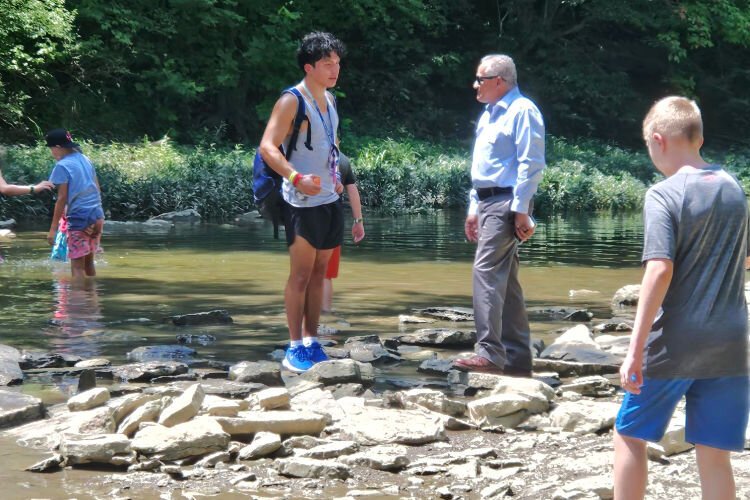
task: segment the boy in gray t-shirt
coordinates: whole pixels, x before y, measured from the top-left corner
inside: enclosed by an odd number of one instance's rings
[[[615,499],[644,498],[647,481],[646,442],[661,440],[679,400],[686,397],[686,440],[695,444],[703,498],[736,498],[729,451],[742,451],[748,419],[748,318],[744,293],[745,265],[748,249],[748,210],[745,195],[737,180],[719,167],[705,162],[700,154],[703,138],[700,110],[693,101],[680,97],[669,97],[656,102],[644,120],[643,133],[653,164],[668,178],[649,189],[644,206],[644,241],[643,260],[645,269],[630,347],[620,371],[622,386],[627,392],[616,422],[615,443]]]

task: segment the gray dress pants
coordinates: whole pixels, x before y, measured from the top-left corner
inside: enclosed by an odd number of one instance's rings
[[[524,370],[531,370],[532,362],[529,325],[522,291],[518,277],[519,266],[518,243],[514,236],[514,226],[513,213],[510,209],[513,194],[500,194],[480,202],[478,208],[478,244],[473,269],[473,303],[477,336],[476,353],[492,362],[500,368],[507,366]]]

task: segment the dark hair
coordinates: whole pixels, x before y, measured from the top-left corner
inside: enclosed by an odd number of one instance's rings
[[[345,55],[346,49],[343,43],[331,34],[326,32],[312,32],[304,36],[297,51],[297,59],[299,67],[304,71],[304,66],[307,64],[315,65],[315,63],[335,52],[340,58]]]

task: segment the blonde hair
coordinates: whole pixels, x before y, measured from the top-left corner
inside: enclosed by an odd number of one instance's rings
[[[700,109],[694,101],[681,96],[670,96],[657,101],[650,109],[643,122],[643,138],[648,142],[654,133],[658,133],[666,137],[685,137],[691,144],[703,138],[703,124]]]

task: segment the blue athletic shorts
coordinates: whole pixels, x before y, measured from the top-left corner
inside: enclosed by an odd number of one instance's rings
[[[627,392],[616,420],[616,431],[624,436],[657,442],[663,437],[676,407],[682,397],[686,396],[686,441],[692,443],[730,451],[740,451],[744,449],[745,436],[750,408],[750,378],[746,376],[705,379],[645,379],[639,395]]]

